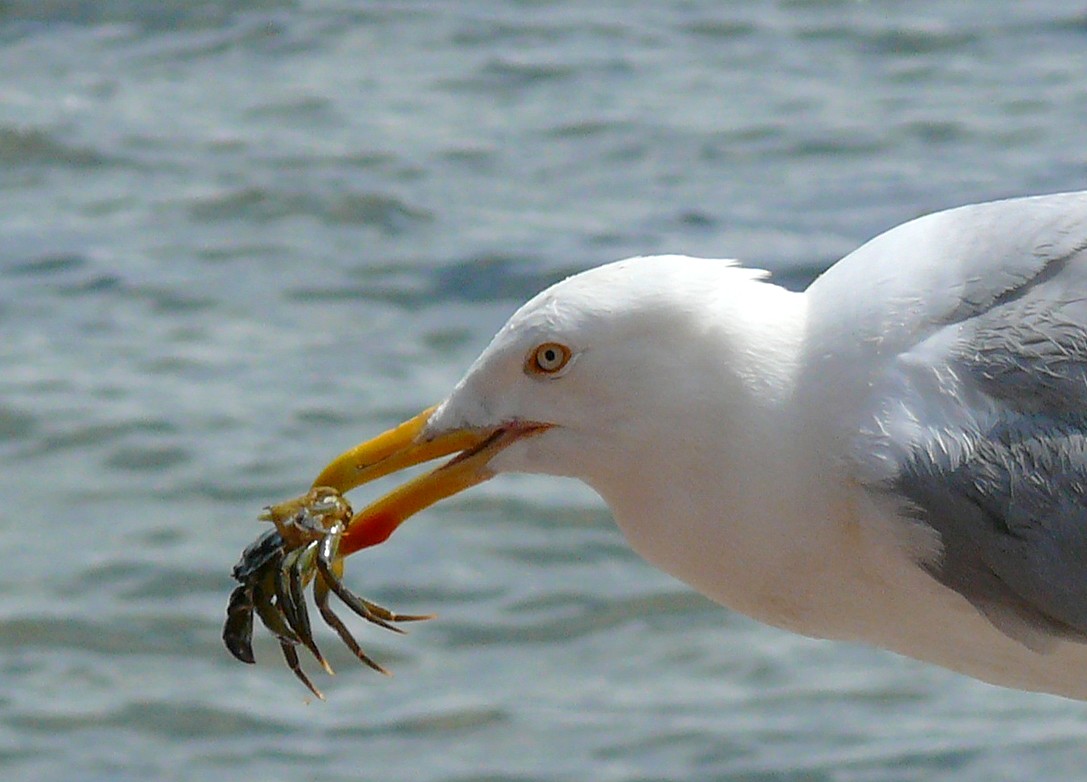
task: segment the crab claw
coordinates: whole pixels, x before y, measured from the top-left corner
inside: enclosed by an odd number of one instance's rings
[[[224,644],[233,656],[240,661],[251,664],[256,663],[252,648],[253,614],[254,612],[252,589],[244,584],[234,589],[229,598],[227,609],[227,616],[222,635]]]

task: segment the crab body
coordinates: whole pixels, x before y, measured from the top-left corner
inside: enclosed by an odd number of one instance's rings
[[[387,672],[363,651],[346,626],[329,605],[329,596],[332,591],[355,613],[372,623],[396,632],[403,632],[392,623],[426,619],[430,616],[399,615],[353,593],[342,582],[342,557],[339,552],[340,542],[352,513],[350,505],[336,490],[319,486],[301,497],[266,508],[261,518],[276,525],[246,547],[231,574],[240,584],[230,595],[222,636],[225,646],[237,660],[254,664],[252,638],[254,613],[278,641],[289,668],[319,699],[324,697],[302,669],[296,646],[303,645],[329,674],[333,671],[313,639],[304,589],[312,580],[314,601],[324,621],[333,628],[360,661],[382,673]]]

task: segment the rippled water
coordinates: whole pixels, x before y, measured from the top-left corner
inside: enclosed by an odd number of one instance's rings
[[[436,610],[441,616],[403,638],[360,627],[366,647],[396,672],[387,680],[359,667],[328,637],[324,645],[341,675],[319,681],[330,701],[312,704],[262,636],[254,668],[231,661],[218,640],[231,569],[263,503],[299,492],[332,454],[439,399],[520,301],[564,274],[629,254],[664,251],[745,257],[795,286],[872,234],[924,211],[990,197],[1083,188],[1087,179],[1087,7],[1069,2],[479,2],[12,0],[0,3],[0,679],[0,778],[16,780],[349,780],[407,781],[1087,779],[1087,710],[1079,703],[992,688],[880,652],[786,636],[726,613],[631,555],[598,500],[575,483],[505,477],[427,512],[380,549],[349,561],[348,582],[400,610]]]

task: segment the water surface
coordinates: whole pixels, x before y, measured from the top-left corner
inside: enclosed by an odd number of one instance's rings
[[[360,627],[365,645],[397,674],[388,680],[361,668],[328,635],[323,644],[341,675],[320,682],[330,701],[313,704],[262,636],[253,668],[232,661],[218,640],[232,563],[259,528],[260,506],[300,491],[332,454],[440,399],[512,310],[540,288],[574,271],[627,255],[665,251],[742,258],[796,287],[871,235],[925,211],[993,197],[1083,188],[1087,179],[1087,13],[1074,2],[1035,2],[460,2],[12,0],[0,4],[0,698],[0,777],[15,780],[370,780],[424,782],[1087,779],[1087,715],[1082,704],[994,688],[874,650],[797,638],[749,622],[707,602],[631,555],[598,499],[576,484],[540,478],[502,478],[425,513],[378,551],[350,560],[348,583],[395,608],[441,614],[403,639]]]

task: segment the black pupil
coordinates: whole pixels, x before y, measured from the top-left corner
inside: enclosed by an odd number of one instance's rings
[[[544,351],[544,363],[548,365],[554,363],[557,359],[557,352],[553,349],[549,348]]]

